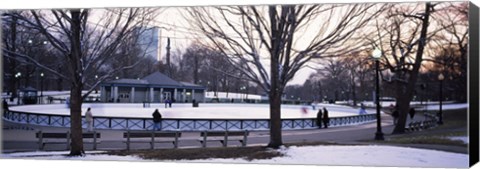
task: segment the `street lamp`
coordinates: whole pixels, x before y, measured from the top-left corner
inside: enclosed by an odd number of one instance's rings
[[[40,96],[42,99],[43,95],[43,82],[44,78],[44,74],[43,71],[40,75],[41,79],[41,94]]]
[[[439,100],[439,111],[438,116],[439,120],[438,120],[437,124],[442,125],[443,123],[442,105],[443,97],[443,84],[444,76],[441,72],[438,77],[438,79],[440,83],[440,90],[439,95],[440,93]]]
[[[380,94],[379,87],[379,62],[382,55],[382,53],[379,49],[375,49],[372,53],[372,57],[375,61],[375,70],[376,68],[375,79],[376,82],[375,86],[376,90],[375,95],[376,109],[377,127],[377,131],[375,134],[375,140],[384,140],[384,138],[381,127],[380,105],[379,98],[379,92]]]

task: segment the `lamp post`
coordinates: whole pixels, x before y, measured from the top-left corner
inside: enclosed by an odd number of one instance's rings
[[[375,67],[376,71],[375,76],[375,90],[376,88],[375,97],[376,109],[377,127],[377,131],[375,134],[375,140],[384,140],[384,134],[382,133],[381,122],[380,110],[379,93],[379,63],[382,53],[379,49],[375,49],[372,53],[372,56],[375,61]]]
[[[43,71],[40,75],[41,79],[41,85],[40,83],[41,87],[41,93],[40,97],[42,100],[43,96],[43,85],[44,75]]]
[[[438,77],[438,79],[440,83],[439,100],[439,111],[438,116],[437,114],[439,120],[438,120],[437,124],[442,125],[443,123],[443,116],[442,109],[443,93],[443,84],[444,76],[441,72]]]
[[[18,73],[14,76],[17,78],[17,92],[16,90],[17,94],[17,105],[20,105],[20,84],[21,80],[20,82],[21,73],[20,72],[16,72]]]

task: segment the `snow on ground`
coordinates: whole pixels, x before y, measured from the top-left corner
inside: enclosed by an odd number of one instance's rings
[[[240,163],[251,163],[274,164],[297,164],[330,165],[366,166],[378,166],[389,167],[393,166],[400,167],[452,167],[456,168],[461,167],[468,167],[468,155],[464,154],[452,153],[433,150],[418,149],[412,148],[385,146],[315,146],[295,147],[296,146],[280,150],[286,156],[265,160],[259,160],[247,161],[243,159],[217,159],[195,160],[188,161],[184,160],[179,160],[182,162],[201,162]]]
[[[452,137],[447,137],[448,139],[453,140],[459,140],[466,144],[470,143],[469,142],[469,140],[468,136],[456,136]]]
[[[155,109],[159,109],[159,110],[164,118],[203,118],[214,119],[231,118],[254,119],[269,119],[269,104],[223,104],[201,103],[199,107],[195,108],[192,107],[191,103],[174,103],[171,108],[165,108],[165,104],[151,104],[149,108],[143,108],[142,103],[132,104],[119,104],[107,103],[103,104],[95,103],[86,103],[82,105],[82,112],[84,113],[88,107],[92,107],[92,112],[94,116],[125,117],[133,117],[150,118]],[[331,117],[358,115],[358,110],[347,106],[324,104],[319,104],[314,111],[311,106],[295,105],[282,105],[282,118],[315,118],[319,107],[320,108],[326,107],[328,110]],[[67,115],[69,114],[69,110],[65,104],[51,104],[49,105],[39,105],[11,106],[11,110],[19,111],[54,114],[62,114]],[[367,110],[368,113],[374,113],[374,110]],[[303,112],[304,109],[307,113]]]
[[[468,103],[461,103],[459,104],[442,104],[442,110],[448,110],[461,109],[468,108]],[[427,109],[430,110],[439,110],[439,108],[440,108],[438,104],[436,105],[431,105],[427,106]]]
[[[192,160],[176,160],[167,162],[185,162],[189,163],[193,162],[208,163],[235,163],[264,164],[293,164],[316,165],[324,165],[373,166],[379,166],[388,167],[392,166],[399,167],[436,167],[461,168],[468,167],[468,155],[432,150],[387,146],[310,146],[298,147],[294,146],[277,150],[285,155],[282,157],[277,157],[270,159],[248,161],[244,159],[214,159]],[[69,160],[99,160],[138,161],[152,161],[142,159],[136,156],[122,156],[100,155],[91,155],[89,154],[85,157],[66,157],[59,154],[68,154],[68,152],[50,152],[51,156],[45,156],[45,153],[36,152],[30,153],[22,153],[2,154],[1,158],[23,158]]]
[[[211,92],[206,92],[206,98],[225,98],[232,99],[230,98],[237,99],[252,99],[259,100],[263,97],[260,95],[251,94],[239,93],[228,93],[228,98],[226,92],[217,92],[217,96],[215,96],[214,92],[209,91]]]

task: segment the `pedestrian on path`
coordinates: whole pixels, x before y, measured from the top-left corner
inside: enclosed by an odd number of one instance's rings
[[[86,120],[87,124],[87,131],[89,132],[93,131],[93,116],[91,110],[91,108],[89,107],[86,112],[85,115]]]
[[[392,113],[392,114],[394,125],[396,125],[398,121],[399,116],[399,112],[398,109],[394,109]]]
[[[323,108],[323,120],[324,128],[328,128],[329,122],[329,118],[328,111],[324,106]]]
[[[320,128],[322,127],[322,111],[323,110],[319,109],[317,114],[316,123],[319,129]]]
[[[414,108],[410,108],[409,114],[411,119],[413,119],[414,116],[416,112]]]
[[[164,100],[165,106],[166,109],[167,107],[169,101],[170,100],[166,99]]]
[[[168,102],[170,109],[172,106],[172,100],[170,99],[169,98]]]
[[[152,130],[161,130],[161,126],[160,126],[162,118],[162,116],[158,110],[159,109],[155,109],[154,113],[152,114],[154,123],[154,129]]]
[[[7,99],[3,99],[3,103],[2,101],[4,113],[8,112],[9,110],[8,104],[6,100]]]

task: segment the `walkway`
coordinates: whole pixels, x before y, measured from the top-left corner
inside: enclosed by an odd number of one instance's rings
[[[383,144],[381,143],[363,142],[367,140],[373,140],[376,130],[376,121],[371,123],[349,126],[324,129],[294,130],[283,130],[283,143],[323,142],[327,142],[345,144]],[[3,121],[3,151],[7,153],[21,151],[36,151],[38,146],[36,142],[35,133],[39,130],[46,132],[66,132],[69,128],[34,126],[25,126],[14,123]],[[99,150],[118,149],[125,149],[126,146],[123,142],[123,131],[117,130],[97,130],[101,135],[101,144],[97,145]],[[183,132],[179,144],[179,148],[188,148],[201,147],[201,144],[196,140],[200,138],[199,132]],[[248,140],[248,146],[261,145],[265,146],[269,141],[269,135],[268,131],[255,131],[250,133]],[[467,153],[467,149],[460,147],[429,145],[395,145],[398,146],[407,146],[421,148],[433,149],[463,153]],[[393,129],[393,124],[391,116],[387,114],[382,114],[382,130],[388,140]],[[65,148],[65,145],[47,145],[45,150],[61,150]],[[132,149],[148,149],[150,144],[131,144]],[[156,144],[156,148],[173,148],[173,145],[166,143]],[[207,147],[220,147],[221,143],[209,142]],[[240,146],[239,143],[229,142],[229,146]],[[92,149],[91,145],[85,145],[85,149],[88,151]],[[416,116],[414,120],[423,120],[423,116]]]

